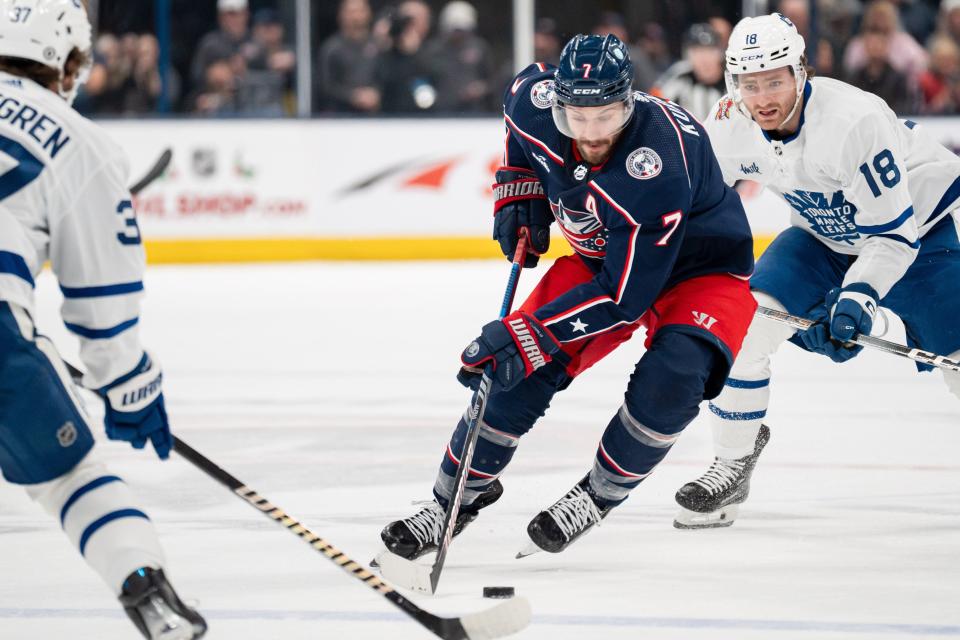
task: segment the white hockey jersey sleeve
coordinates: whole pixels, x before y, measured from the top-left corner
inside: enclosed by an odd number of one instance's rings
[[[71,201],[61,203],[62,216],[50,218],[50,260],[64,296],[62,315],[66,327],[80,339],[80,357],[87,369],[84,386],[98,389],[133,369],[143,354],[138,326],[145,268],[145,255],[130,194],[126,186],[126,162],[116,158],[105,162],[80,186]]]
[[[859,256],[845,276],[844,286],[856,282],[865,282],[871,285],[882,299],[903,275],[916,257],[919,248],[918,231],[908,184],[905,150],[899,134],[900,126],[880,112],[866,113],[845,138],[839,150],[838,165],[845,198],[857,207],[854,219],[858,232],[866,238]]]

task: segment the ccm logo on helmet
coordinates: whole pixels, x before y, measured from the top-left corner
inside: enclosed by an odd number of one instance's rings
[[[596,95],[600,94],[602,90],[599,88],[574,88],[572,92],[575,95]]]
[[[751,55],[743,56],[739,59],[742,61],[748,61],[753,60],[760,59],[764,57],[764,54],[760,53],[762,54],[755,54]]]

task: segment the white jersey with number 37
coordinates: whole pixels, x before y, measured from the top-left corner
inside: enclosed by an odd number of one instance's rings
[[[99,127],[74,111],[62,97],[28,80],[0,72],[0,300],[17,304],[33,314],[35,278],[48,259],[64,293],[62,316],[67,327],[81,339],[81,357],[88,372],[85,385],[99,387],[133,369],[143,355],[138,332],[139,306],[143,288],[144,252],[127,184],[128,166],[124,153]]]
[[[844,284],[867,282],[883,297],[912,263],[919,247],[919,238],[960,204],[960,159],[927,134],[919,124],[898,118],[880,98],[837,80],[816,77],[807,83],[799,131],[781,140],[772,139],[727,98],[721,100],[704,123],[728,185],[742,179],[755,180],[782,197],[791,207],[791,224],[803,228],[836,252],[859,256],[845,277]]]

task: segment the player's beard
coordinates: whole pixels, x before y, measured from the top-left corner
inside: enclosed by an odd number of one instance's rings
[[[602,164],[609,156],[615,143],[615,138],[606,138],[595,140],[577,140],[577,144],[578,150],[583,158],[593,165]]]
[[[790,123],[784,121],[789,116],[793,121],[796,110],[792,115],[791,112],[796,102],[796,95],[791,96],[785,96],[781,99],[769,101],[761,106],[756,106],[751,109],[751,114],[755,122],[765,131],[774,131]]]

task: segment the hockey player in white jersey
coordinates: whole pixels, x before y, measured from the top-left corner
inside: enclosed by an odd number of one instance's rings
[[[755,318],[722,393],[710,403],[716,458],[706,474],[680,488],[676,498],[682,509],[674,524],[681,529],[731,525],[747,495],[751,472],[770,434],[762,422],[767,410],[771,377],[770,357],[786,339],[842,363],[863,349],[846,341],[858,334],[870,334],[879,305],[890,309],[904,321],[908,344],[956,358],[960,355],[960,248],[951,215],[960,205],[960,160],[912,121],[899,119],[881,99],[835,79],[815,78],[804,57],[805,42],[793,24],[780,13],[741,20],[732,33],[726,53],[727,95],[718,103],[705,124],[728,185],[742,178],[757,181],[783,198],[791,206],[791,226],[779,235],[759,260],[750,285],[759,304],[819,321],[810,330],[794,334],[794,330],[767,318]],[[960,399],[960,374],[943,371],[949,390]]]
[[[24,486],[28,494],[56,519],[88,564],[112,589],[144,637],[156,640],[187,640],[204,635],[206,622],[179,599],[163,573],[164,556],[154,529],[127,485],[99,462],[85,411],[78,401],[69,374],[52,344],[34,329],[34,282],[48,260],[63,292],[62,318],[67,328],[79,337],[81,358],[86,368],[85,386],[95,389],[104,397],[106,435],[142,449],[148,440],[162,459],[168,457],[172,442],[164,406],[159,365],[140,345],[138,319],[145,257],[127,183],[128,166],[123,153],[99,128],[69,106],[89,67],[91,28],[80,0],[0,0],[0,185],[0,469],[7,481]]]

